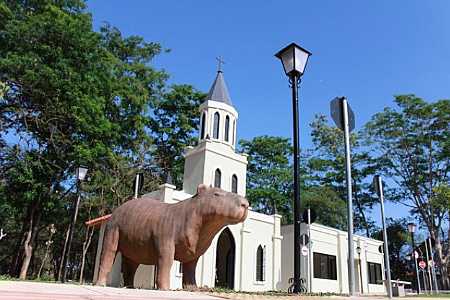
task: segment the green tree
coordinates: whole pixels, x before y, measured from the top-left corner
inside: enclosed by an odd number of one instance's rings
[[[206,95],[189,85],[174,85],[159,98],[155,100],[153,115],[150,125],[155,148],[153,152],[155,161],[162,178],[167,182],[169,174],[175,185],[180,188],[183,180],[184,156],[183,156],[186,146],[191,145],[193,146],[197,139],[193,134],[198,130],[199,122],[199,114],[198,107],[204,99]]]
[[[327,124],[327,117],[318,114],[311,124],[314,149],[308,165],[311,176],[311,184],[332,188],[338,195],[341,201],[345,201],[346,197],[345,164],[345,151],[342,131],[336,127],[332,127]],[[354,217],[355,230],[364,232],[369,238],[371,231],[375,229],[375,224],[368,214],[377,200],[371,189],[371,180],[374,173],[374,161],[364,149],[360,132],[353,132],[350,139],[351,145],[352,176]]]
[[[405,247],[408,248],[410,241],[409,234],[407,228],[408,220],[403,218],[399,219],[394,219],[388,218],[386,221],[387,225],[386,229],[387,231],[389,258],[392,276],[393,281],[397,279],[404,280],[413,280],[413,278],[407,278],[405,277],[409,270],[407,266],[406,256]],[[380,229],[372,233],[372,237],[378,240],[383,240],[383,231]]]
[[[19,157],[9,156],[8,171],[30,176],[24,181],[27,201],[17,220],[23,219],[22,229],[16,228],[21,241],[18,248],[12,247],[9,252],[18,259],[11,260],[11,274],[17,274],[20,268],[20,278],[25,278],[35,247],[34,242],[40,228],[44,228],[51,213],[58,211],[62,216],[69,215],[70,205],[60,203],[59,190],[66,188],[77,165],[103,166],[108,169],[125,159],[127,168],[133,168],[143,148],[148,148],[150,141],[147,132],[151,117],[152,101],[159,96],[167,75],[152,68],[149,63],[161,50],[160,44],[146,43],[142,38],[133,36],[124,38],[116,28],[105,26],[98,32],[93,32],[91,15],[85,11],[84,1],[44,1],[7,1],[0,4],[0,82],[6,83],[7,89],[0,101],[0,119],[3,132],[8,132],[15,137],[9,148],[18,149]],[[11,177],[6,183],[11,189],[19,178]],[[14,198],[8,195],[7,203],[15,202],[23,195],[17,194]],[[55,239],[65,240],[60,235]]]
[[[430,103],[413,95],[403,95],[394,97],[398,108],[385,108],[383,112],[375,114],[365,128],[367,141],[373,150],[373,154],[376,158],[377,168],[384,171],[385,175],[396,183],[391,188],[389,199],[406,205],[411,208],[410,212],[426,226],[430,235],[436,242],[437,263],[441,270],[443,286],[448,288],[449,284],[447,271],[450,261],[450,250],[443,247],[442,240],[440,233],[449,215],[449,205],[440,205],[443,193],[438,189],[448,184],[450,173],[450,100],[442,100]]]
[[[247,171],[247,196],[252,207],[257,211],[268,214],[277,213],[283,216],[282,220],[283,224],[290,224],[293,220],[293,169],[291,161],[292,151],[292,147],[288,139],[280,137],[266,136],[261,136],[248,140],[240,140],[239,145],[241,150],[250,156]],[[300,187],[301,209],[307,208],[311,208],[315,210],[317,215],[317,222],[321,224],[338,228],[343,228],[345,224],[345,204],[339,200],[337,194],[331,189],[326,187],[309,185],[306,184],[308,176],[307,169],[305,168],[307,157],[302,156],[300,165],[301,169]]]
[[[239,146],[242,152],[248,154],[247,181],[247,197],[250,201],[250,205],[257,211],[268,214],[278,213],[282,215],[284,223],[290,222],[292,218],[292,167],[289,160],[292,152],[292,147],[287,138],[268,136],[260,136],[248,141],[244,140],[239,140]]]

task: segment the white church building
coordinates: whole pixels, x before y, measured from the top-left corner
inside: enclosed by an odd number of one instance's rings
[[[198,261],[196,272],[196,281],[199,286],[210,287],[222,287],[239,291],[265,291],[286,290],[290,287],[289,278],[293,276],[293,234],[292,225],[281,226],[281,215],[266,215],[250,210],[244,223],[228,226],[217,234],[208,250]],[[223,76],[223,72],[219,70],[205,102],[199,106],[200,126],[198,144],[186,150],[183,184],[183,190],[177,190],[172,184],[162,184],[158,190],[145,195],[167,203],[175,203],[189,198],[194,195],[199,184],[211,185],[245,196],[246,188],[247,155],[236,152],[236,137],[238,113],[232,104]],[[346,236],[344,232],[325,226],[313,224],[311,228],[312,246],[310,254],[312,258],[311,271],[307,265],[307,257],[302,260],[302,276],[306,281],[307,288],[311,277],[312,292],[325,292],[346,293],[348,289],[346,266],[347,257]],[[384,278],[382,254],[377,251],[382,242],[371,239],[355,236],[355,244],[363,249],[358,261],[357,291],[364,293],[384,293],[384,286],[379,284]],[[140,265],[135,275],[134,284],[136,288],[155,288],[154,266]],[[85,222],[89,226],[98,226],[100,230],[93,280],[97,279],[104,229],[108,216]],[[108,286],[123,286],[121,271],[121,257],[120,252],[116,258],[113,268],[109,275]],[[175,260],[171,270],[170,289],[182,289],[182,270],[179,262]]]
[[[219,287],[243,291],[264,291],[280,289],[281,279],[281,246],[282,238],[280,234],[281,215],[267,215],[255,212],[250,209],[246,220],[242,223],[226,227],[214,238],[211,245],[204,255],[198,261],[196,272],[196,281],[199,286]],[[246,186],[247,155],[236,153],[236,134],[238,113],[232,104],[224,79],[222,71],[218,71],[216,78],[210,90],[205,102],[200,105],[200,127],[199,138],[197,146],[188,148],[185,153],[185,162],[183,184],[183,190],[176,190],[175,186],[168,184],[161,185],[160,189],[145,195],[159,200],[166,203],[175,203],[192,197],[195,193],[199,184],[211,185],[245,196]],[[134,283],[134,287],[149,288],[154,288],[154,267],[141,265],[136,272]],[[119,253],[116,258],[112,271],[109,276],[109,286],[121,286],[123,280],[121,276],[121,257]],[[89,223],[90,226],[101,225],[94,274],[94,282],[98,273],[99,262],[106,218],[100,218]],[[175,261],[171,270],[170,289],[176,289],[182,288],[182,270],[179,262]]]

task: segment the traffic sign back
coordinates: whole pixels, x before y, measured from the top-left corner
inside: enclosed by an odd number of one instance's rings
[[[341,129],[342,130],[344,130],[343,106],[343,100],[345,100],[345,97],[336,97],[330,102],[330,106],[331,116],[335,123],[337,127]],[[351,132],[355,127],[355,117],[353,112],[350,106],[347,101],[348,120],[349,126],[349,131]]]

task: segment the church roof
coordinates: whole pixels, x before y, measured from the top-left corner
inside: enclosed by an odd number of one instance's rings
[[[210,90],[206,99],[209,100],[226,103],[227,104],[231,106],[232,106],[232,104],[228,91],[226,84],[224,80],[223,71],[219,70],[216,77],[214,82]]]

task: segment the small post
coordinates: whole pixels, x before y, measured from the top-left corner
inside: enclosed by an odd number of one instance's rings
[[[424,241],[425,245],[426,255],[426,259],[425,261],[427,266],[427,270],[429,282],[430,288],[430,294],[432,293],[433,289],[433,284],[432,280],[430,267],[429,264],[429,258],[428,243],[428,239]]]
[[[140,177],[139,173],[137,173],[135,178],[134,193],[134,199],[137,199],[138,198],[139,186]]]
[[[420,280],[419,277],[419,273],[417,263],[416,253],[415,248],[414,234],[415,233],[411,232],[412,244],[413,249],[412,250],[412,257],[414,261],[415,266],[415,270],[417,283],[417,294],[420,294],[421,290]]]
[[[392,291],[391,276],[389,256],[388,242],[384,211],[384,197],[382,181],[380,176],[376,175],[375,177],[376,183],[375,185],[380,199],[381,213],[383,232],[384,257],[385,265],[385,271],[387,283],[387,293],[390,300],[392,297]]]
[[[312,275],[313,277],[312,270],[312,243],[313,245],[311,234],[311,212],[310,208],[307,209],[308,217],[308,235],[309,239],[308,258],[308,268],[309,288],[309,293],[312,293]]]
[[[437,281],[436,273],[435,272],[434,255],[432,246],[431,242],[431,238],[430,236],[427,240],[428,244],[429,242],[429,246],[431,257],[432,267],[431,269],[433,277],[434,287],[435,285],[435,291],[437,295],[439,293],[439,289]]]

